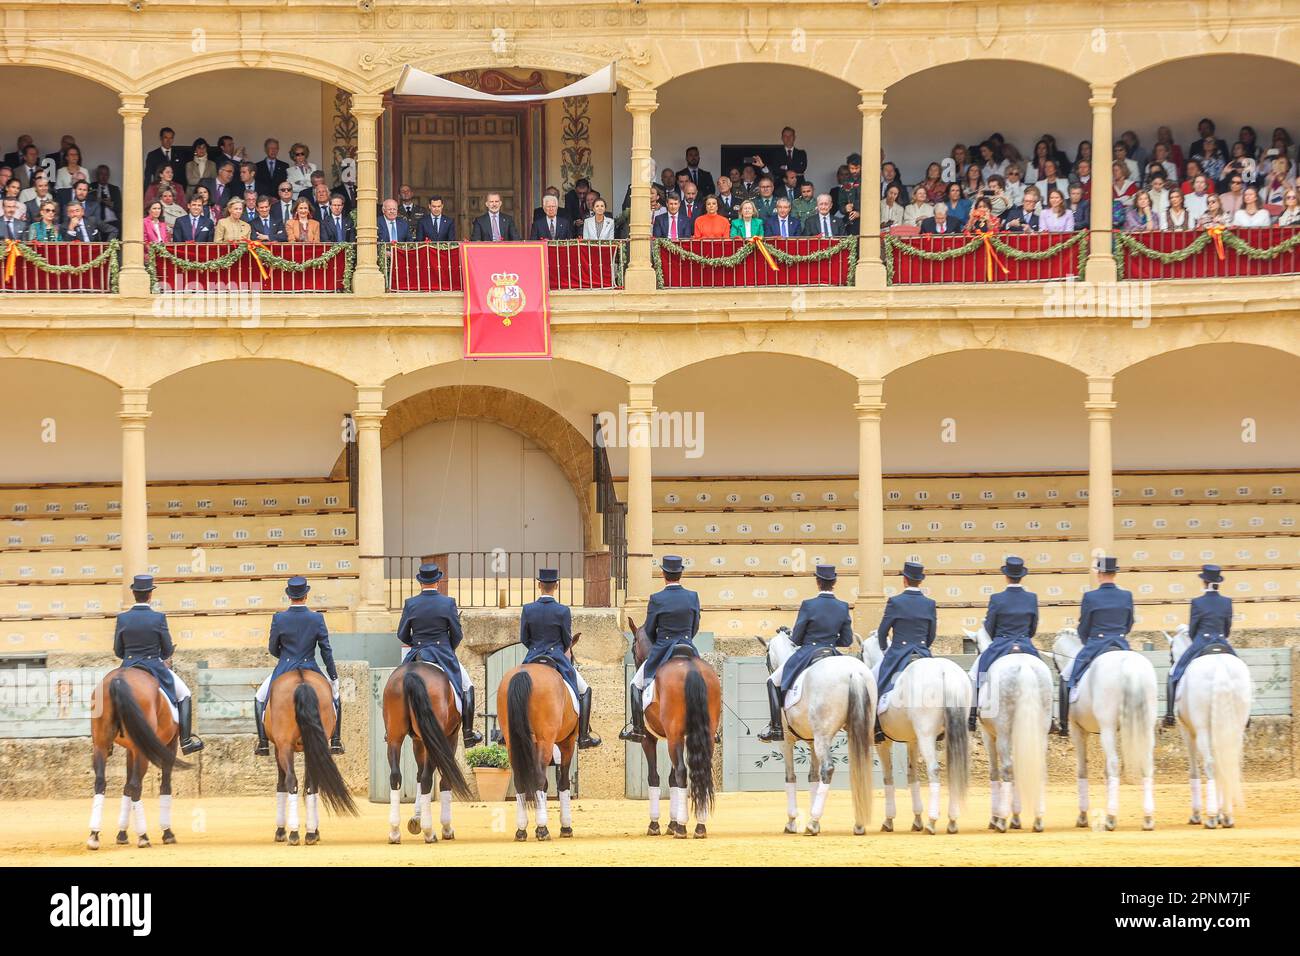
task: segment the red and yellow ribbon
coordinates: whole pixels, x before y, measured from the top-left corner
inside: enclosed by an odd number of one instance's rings
[[[982,233],[981,238],[983,243],[985,254],[987,281],[994,281],[994,264],[998,267],[1005,276],[1009,274],[1008,268],[998,255],[992,244],[990,233]]]
[[[268,280],[268,273],[260,258],[256,253],[256,249],[262,249],[271,252],[263,242],[249,238],[244,240],[249,250],[250,255],[258,267],[262,280],[264,281]]]
[[[772,271],[779,271],[778,266],[764,242],[762,236],[757,235],[750,237],[749,241],[754,244],[766,261]]]
[[[1225,260],[1225,254],[1222,236],[1225,230],[1225,226],[1221,225],[1211,225],[1206,227],[1206,231],[1211,237],[1215,244],[1217,256],[1220,261]]]
[[[17,240],[5,239],[5,263],[4,267],[3,280],[5,284],[12,280],[15,274],[16,268],[16,264],[19,253],[19,248]]]

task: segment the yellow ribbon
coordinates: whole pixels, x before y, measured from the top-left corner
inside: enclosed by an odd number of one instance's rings
[[[993,281],[994,277],[993,269],[995,263],[1004,275],[1009,274],[1009,270],[1005,264],[998,256],[991,242],[991,234],[984,232],[981,236],[985,252],[986,268],[987,281]]]
[[[255,249],[263,249],[270,252],[266,245],[260,241],[249,238],[244,240],[248,247],[250,256],[252,257],[258,268],[263,281],[268,280],[268,273],[260,258],[256,253]]]
[[[1216,247],[1217,256],[1220,261],[1225,260],[1225,255],[1222,235],[1226,228],[1222,225],[1211,225],[1206,227],[1206,232],[1210,235],[1214,242]]]
[[[766,261],[772,271],[779,271],[778,266],[764,242],[763,237],[758,235],[750,237],[748,241],[754,244]]]
[[[19,251],[17,240],[5,239],[5,262],[3,278],[5,285],[13,278],[16,268],[16,263]]]

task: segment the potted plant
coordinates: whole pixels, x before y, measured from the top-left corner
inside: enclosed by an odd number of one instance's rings
[[[465,753],[465,759],[474,774],[480,800],[487,802],[500,802],[505,800],[511,783],[511,772],[509,768],[509,756],[505,747],[499,744],[469,748]]]

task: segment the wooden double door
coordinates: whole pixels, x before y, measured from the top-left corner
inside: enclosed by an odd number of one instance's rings
[[[402,111],[395,150],[401,162],[395,172],[394,196],[400,183],[408,183],[423,206],[435,194],[444,197],[444,211],[456,221],[458,239],[468,239],[472,221],[485,212],[486,195],[495,192],[502,196],[502,211],[512,216],[521,233],[526,232],[531,211],[523,208],[528,199],[525,193],[523,171],[526,111],[465,112],[450,110],[424,111]]]

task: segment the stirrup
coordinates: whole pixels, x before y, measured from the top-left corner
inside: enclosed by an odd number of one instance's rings
[[[1162,725],[1171,728],[1176,726],[1176,717],[1172,714],[1165,714],[1162,720]]]
[[[642,742],[646,739],[644,732],[637,730],[631,722],[622,729],[617,737],[621,740],[631,742]]]
[[[767,727],[757,735],[758,739],[768,742],[784,741],[784,736],[783,727],[775,726],[769,723]]]
[[[192,736],[181,743],[181,751],[183,755],[187,755],[200,751],[204,748],[204,743],[200,737]]]

